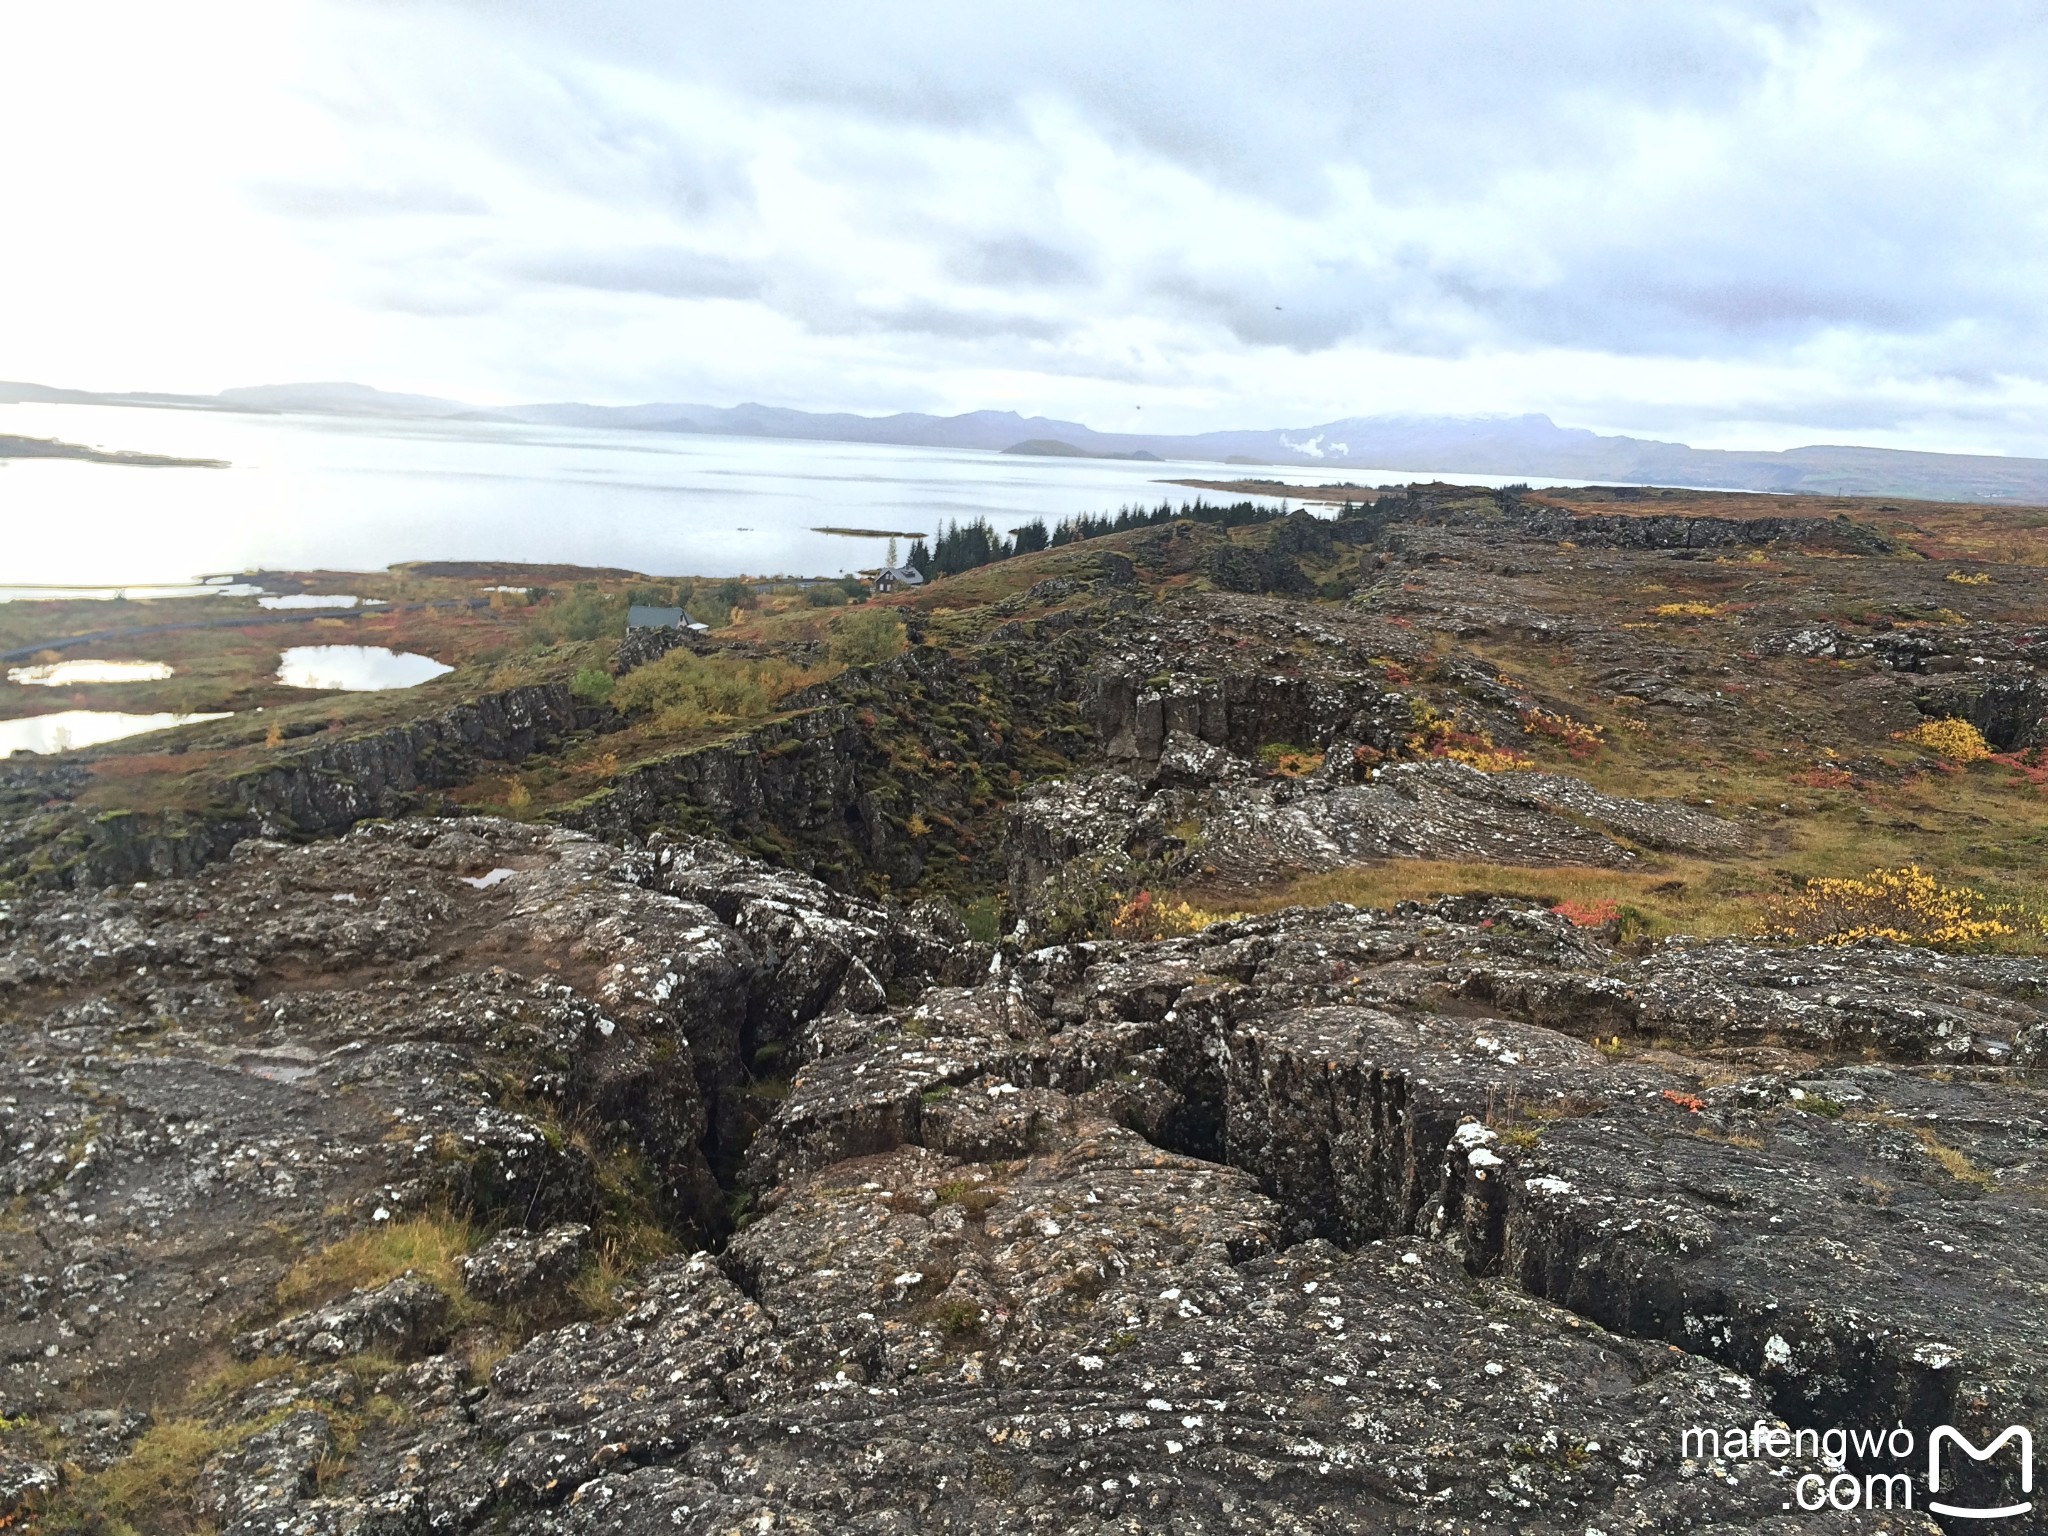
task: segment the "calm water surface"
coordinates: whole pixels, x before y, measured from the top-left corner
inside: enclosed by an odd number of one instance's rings
[[[18,752],[50,753],[85,747],[196,722],[228,718],[226,713],[140,714],[106,711],[69,710],[0,722],[0,759]]]
[[[288,687],[348,691],[374,691],[412,687],[453,670],[451,666],[421,654],[394,651],[385,647],[353,645],[319,645],[287,648],[281,652],[277,680]]]
[[[177,584],[202,574],[259,568],[365,570],[409,560],[501,560],[617,566],[660,574],[839,574],[881,563],[883,544],[811,532],[818,524],[934,531],[943,521],[987,516],[997,527],[1197,494],[1158,482],[1181,477],[1220,479],[1247,473],[1299,483],[1431,478],[1430,472],[1291,469],[1015,457],[987,452],[459,422],[405,422],[112,407],[0,404],[0,433],[59,439],[102,447],[230,460],[231,469],[139,468],[50,459],[0,460],[0,589],[27,584]],[[1505,484],[1503,477],[1445,476],[1473,484]]]

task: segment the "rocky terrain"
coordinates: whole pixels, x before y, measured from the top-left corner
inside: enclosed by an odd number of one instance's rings
[[[469,814],[465,786],[630,738],[635,720],[560,685],[532,684],[361,735],[286,742],[174,816],[82,819],[100,758],[11,769],[0,808],[11,882],[0,908],[0,1529],[375,1536],[455,1532],[1729,1532],[2048,1530],[2048,1509],[1977,1522],[1928,1509],[2032,1504],[2011,1454],[1926,1471],[1930,1432],[2048,1426],[2048,959],[2030,941],[1797,943],[1682,918],[1696,888],[1764,910],[1757,870],[1829,847],[1800,824],[1887,836],[1857,781],[2029,825],[2043,640],[2002,573],[1962,588],[1863,530],[1561,527],[1423,499],[1409,515],[1271,525],[1243,542],[1179,523],[1049,557],[999,588],[973,572],[904,605],[903,651],[805,685],[773,717],[615,767],[600,791],[516,816]],[[1943,775],[1888,744],[1923,720],[1972,720],[1997,758]],[[1797,713],[1799,752],[1747,788],[1698,773]],[[1851,622],[1838,594],[1883,589],[1894,604],[1993,595],[1952,623]],[[1304,881],[1425,879],[1477,869],[1415,899],[1290,901]],[[703,646],[692,667],[817,661],[767,634]],[[1668,901],[1639,913],[1514,892],[1550,880]],[[1660,578],[1706,549],[1703,579],[1768,587],[1715,605]],[[1750,552],[1804,572],[1796,595]],[[615,675],[674,664],[647,646]]]

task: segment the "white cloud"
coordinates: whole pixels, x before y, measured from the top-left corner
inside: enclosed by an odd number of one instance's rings
[[[0,69],[15,235],[0,252],[0,282],[29,299],[0,338],[0,375],[88,385],[209,388],[271,378],[344,377],[465,398],[754,399],[825,409],[1018,407],[1124,429],[1297,424],[1376,411],[1548,411],[1564,422],[1713,443],[1776,446],[1821,439],[2048,453],[2048,158],[2048,28],[2029,7],[1884,4],[1397,5],[670,5],[658,0],[394,5],[314,0],[164,10],[138,3],[23,11]]]

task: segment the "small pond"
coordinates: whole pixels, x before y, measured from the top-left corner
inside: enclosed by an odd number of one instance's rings
[[[192,723],[227,718],[227,712],[184,714],[140,714],[105,711],[72,710],[0,722],[0,759],[18,752],[51,753],[102,744],[123,738]]]
[[[282,652],[277,678],[284,685],[301,688],[352,691],[371,691],[412,687],[454,670],[451,666],[417,653],[397,652],[384,647],[349,645],[326,645],[287,648]]]
[[[172,676],[174,669],[168,664],[154,661],[77,659],[7,669],[8,682],[25,685],[61,687],[85,684],[162,681]]]
[[[259,607],[270,610],[327,609],[354,608],[361,600],[358,596],[341,594],[291,594],[287,595],[266,595],[258,598]]]

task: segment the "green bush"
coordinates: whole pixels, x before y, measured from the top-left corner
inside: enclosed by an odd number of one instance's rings
[[[628,603],[624,596],[606,596],[595,584],[579,584],[565,597],[555,603],[547,618],[547,627],[557,635],[569,639],[584,640],[615,636],[623,631]]]
[[[572,695],[579,700],[593,704],[602,704],[611,697],[615,687],[615,679],[601,668],[586,666],[577,671],[571,685]]]
[[[961,910],[971,937],[978,942],[993,943],[1000,938],[1001,918],[1000,898],[988,896],[966,903]]]
[[[865,609],[847,616],[835,628],[830,645],[830,652],[834,659],[847,666],[872,665],[893,658],[904,650],[907,643],[904,624],[891,609]]]
[[[623,711],[652,713],[656,726],[665,731],[689,730],[765,717],[787,695],[823,678],[823,673],[804,669],[778,659],[744,660],[722,655],[702,655],[686,649],[673,652],[618,679],[611,695],[612,704]]]
[[[757,595],[746,582],[730,580],[702,583],[692,589],[684,603],[689,618],[713,628],[721,628],[731,624],[734,610],[755,607]]]

